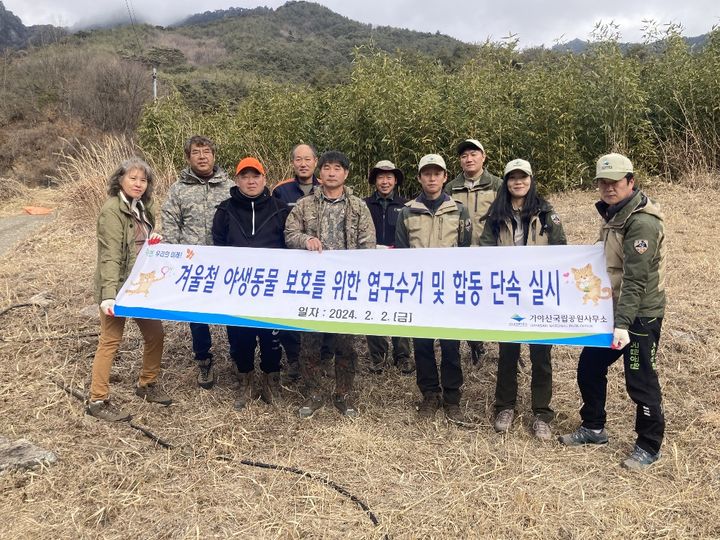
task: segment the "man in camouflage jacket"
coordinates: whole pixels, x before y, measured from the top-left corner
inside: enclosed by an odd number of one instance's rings
[[[641,191],[635,188],[633,166],[629,159],[619,154],[609,154],[597,160],[596,177],[601,199],[596,206],[604,221],[600,239],[604,245],[607,269],[612,285],[614,312],[614,327],[612,348],[585,347],[580,356],[577,379],[584,402],[580,412],[583,423],[577,431],[560,437],[560,442],[567,445],[602,444],[609,442],[604,428],[606,420],[605,410],[608,368],[622,355],[627,390],[636,407],[635,429],[637,436],[634,449],[622,465],[630,469],[643,470],[659,459],[665,424],[661,391],[656,368],[656,355],[665,307],[664,274],[665,263],[663,218],[657,206]]]
[[[343,249],[372,249],[376,247],[376,233],[369,210],[363,200],[353,195],[345,185],[349,172],[349,159],[343,154],[336,151],[324,152],[319,161],[319,178],[321,185],[314,193],[299,200],[288,217],[285,230],[285,240],[288,248],[316,251]],[[353,347],[352,336],[338,334],[335,343],[335,389],[332,402],[342,414],[349,417],[355,417],[359,414],[350,399],[357,363],[357,355]],[[306,347],[299,360],[307,399],[298,412],[300,417],[307,418],[322,406],[323,400],[319,392],[320,380],[319,343],[317,347]],[[323,335],[312,335],[317,338]]]
[[[229,196],[230,189],[234,184],[224,171],[215,164],[215,145],[209,138],[196,135],[187,140],[184,149],[187,165],[179,175],[175,183],[171,186],[166,200],[162,207],[162,219],[164,242],[175,244],[206,245],[213,245],[212,230],[213,220],[217,206]],[[202,388],[209,389],[214,385],[214,374],[212,370],[211,336],[208,324],[190,323],[194,355],[199,367],[198,383]]]

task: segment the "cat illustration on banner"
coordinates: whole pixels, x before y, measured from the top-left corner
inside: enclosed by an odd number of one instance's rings
[[[169,267],[163,267],[160,271],[162,275],[161,277],[156,277],[155,270],[145,273],[140,273],[138,281],[130,284],[137,287],[136,288],[126,290],[127,294],[143,294],[146,298],[150,291],[152,284],[165,278],[169,271]]]
[[[612,291],[610,287],[601,287],[601,278],[593,273],[592,269],[592,265],[589,263],[580,269],[571,268],[575,281],[576,288],[580,291],[584,293],[583,300],[584,305],[591,299],[594,305],[598,305],[599,300],[604,300],[612,298]]]

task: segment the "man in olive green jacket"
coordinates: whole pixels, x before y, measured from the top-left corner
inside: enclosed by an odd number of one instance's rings
[[[466,139],[457,145],[457,153],[462,171],[457,177],[445,185],[444,190],[451,198],[463,203],[470,215],[473,227],[472,246],[480,246],[480,236],[483,230],[483,224],[481,220],[488,210],[502,184],[502,179],[491,174],[485,168],[486,154],[483,146],[477,139]],[[484,342],[469,342],[472,363],[478,366],[485,353]]]
[[[659,341],[665,305],[664,276],[665,263],[663,218],[657,206],[641,191],[635,188],[633,166],[629,159],[619,154],[608,154],[597,160],[596,177],[601,199],[596,206],[604,221],[600,238],[604,245],[607,268],[613,290],[614,324],[612,348],[585,347],[580,356],[577,378],[584,404],[581,409],[582,424],[577,431],[560,437],[560,442],[566,445],[603,444],[608,442],[608,436],[604,428],[606,420],[605,407],[608,369],[621,355],[624,360],[624,369],[627,391],[636,405],[635,429],[637,437],[634,449],[622,465],[630,469],[643,470],[659,459],[665,424],[661,390],[656,369],[656,352]]]
[[[469,247],[472,233],[472,224],[467,210],[462,203],[453,200],[441,189],[447,178],[447,171],[444,159],[436,154],[428,154],[420,160],[418,168],[419,179],[423,192],[418,198],[408,202],[401,212],[397,222],[395,244],[396,248]],[[463,379],[459,350],[459,342],[455,340],[440,339],[441,354],[440,375],[435,358],[434,338],[414,338],[414,348],[417,385],[424,398],[417,407],[420,419],[433,419],[441,405],[449,422],[460,424],[465,423],[459,404]]]

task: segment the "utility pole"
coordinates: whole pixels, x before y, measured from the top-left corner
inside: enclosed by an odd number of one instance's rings
[[[156,67],[153,67],[152,73],[153,87],[153,101],[156,102],[157,100],[157,71]]]

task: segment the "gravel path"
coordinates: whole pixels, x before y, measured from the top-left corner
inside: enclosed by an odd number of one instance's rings
[[[16,245],[30,236],[42,225],[54,219],[54,214],[44,215],[45,216],[19,215],[0,218],[0,257],[4,256],[13,249]]]

